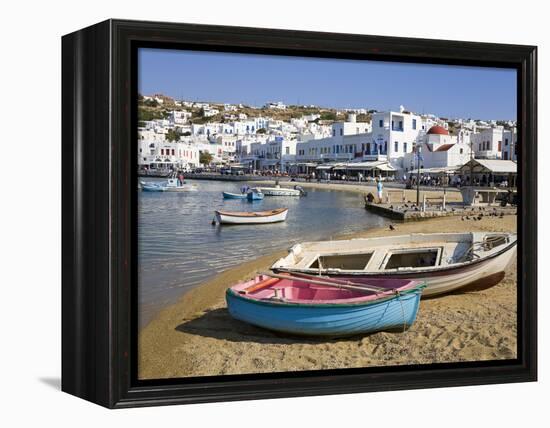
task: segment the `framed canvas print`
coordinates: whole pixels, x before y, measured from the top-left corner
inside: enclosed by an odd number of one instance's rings
[[[62,37],[63,313],[62,390],[111,408],[528,381],[536,381],[536,47],[527,46],[182,24],[109,20]]]

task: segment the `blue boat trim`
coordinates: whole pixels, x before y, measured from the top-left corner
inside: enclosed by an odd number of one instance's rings
[[[304,303],[292,302],[281,300],[260,300],[247,298],[246,295],[236,292],[229,287],[226,291],[226,296],[230,296],[256,304],[270,306],[278,306],[282,305],[286,306],[327,308],[328,307],[352,307],[363,306],[363,307],[378,303],[382,303],[389,300],[393,299],[397,296],[403,296],[410,294],[417,293],[426,287],[427,285],[425,282],[406,290],[400,291],[379,299],[361,302],[339,303]]]
[[[228,310],[232,317],[241,321],[266,329],[294,335],[309,336],[339,337],[370,333],[387,330],[405,330],[414,323],[419,307],[422,289],[426,286],[422,284],[391,296],[371,301],[352,304],[348,303],[310,304],[249,299],[231,290],[227,290],[226,297]]]

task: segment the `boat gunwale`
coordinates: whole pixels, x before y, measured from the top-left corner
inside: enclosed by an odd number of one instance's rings
[[[281,214],[286,211],[288,211],[288,208],[279,208],[274,210],[266,211],[245,212],[235,211],[230,211],[214,210],[217,214],[230,217],[249,218],[266,217],[270,217],[275,216]]]
[[[403,296],[411,294],[422,294],[422,291],[427,285],[425,281],[419,282],[419,283],[407,289],[392,293],[378,299],[364,301],[336,303],[310,303],[286,301],[279,300],[255,299],[242,294],[232,289],[231,287],[226,290],[226,296],[234,297],[247,302],[267,306],[301,307],[304,308],[340,308],[351,307],[355,308],[360,307],[364,307],[385,302]]]
[[[400,276],[424,274],[438,274],[444,272],[470,267],[488,261],[505,253],[517,245],[517,238],[514,241],[509,243],[506,247],[492,254],[479,259],[450,265],[425,268],[416,268],[404,270],[366,271],[351,270],[341,271],[343,270],[328,269],[322,270],[323,274],[332,275],[367,276]],[[273,267],[280,259],[271,266],[271,270],[278,272],[302,272],[307,273],[320,271],[318,269],[306,268]]]

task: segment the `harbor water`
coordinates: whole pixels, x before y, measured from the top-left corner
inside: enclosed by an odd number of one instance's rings
[[[387,220],[364,209],[363,195],[349,192],[309,189],[307,197],[266,197],[262,201],[233,200],[223,199],[222,191],[239,193],[243,183],[232,183],[217,181],[187,181],[197,185],[198,191],[177,193],[165,192],[138,192],[138,264],[139,322],[140,328],[144,326],[164,307],[175,302],[186,291],[200,284],[222,271],[265,254],[288,248],[297,242],[325,239],[386,224]],[[215,210],[253,211],[274,209],[287,206],[289,210],[286,222],[261,225],[215,226],[211,224]]]

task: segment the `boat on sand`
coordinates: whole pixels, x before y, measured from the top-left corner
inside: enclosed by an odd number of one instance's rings
[[[427,285],[423,295],[428,296],[450,292],[468,286],[480,288],[486,288],[496,284],[503,278],[505,269],[516,258],[517,238],[516,233],[484,232],[469,232],[465,233],[441,233],[415,234],[374,238],[310,242],[295,244],[289,251],[288,255],[276,261],[270,268],[276,272],[296,272],[326,275],[333,277],[342,276],[367,279],[374,277],[397,279],[405,278],[423,281]]]
[[[415,321],[424,284],[414,280],[379,278],[359,279],[341,278],[337,280],[321,277],[302,277],[291,275],[262,274],[247,282],[241,283],[227,289],[226,294],[227,307],[232,317],[250,324],[283,333],[298,335],[338,337],[369,333],[384,330],[395,330],[404,331]]]
[[[272,210],[249,212],[215,210],[215,218],[219,224],[260,224],[280,222],[285,221],[288,213],[288,208],[280,208]]]

